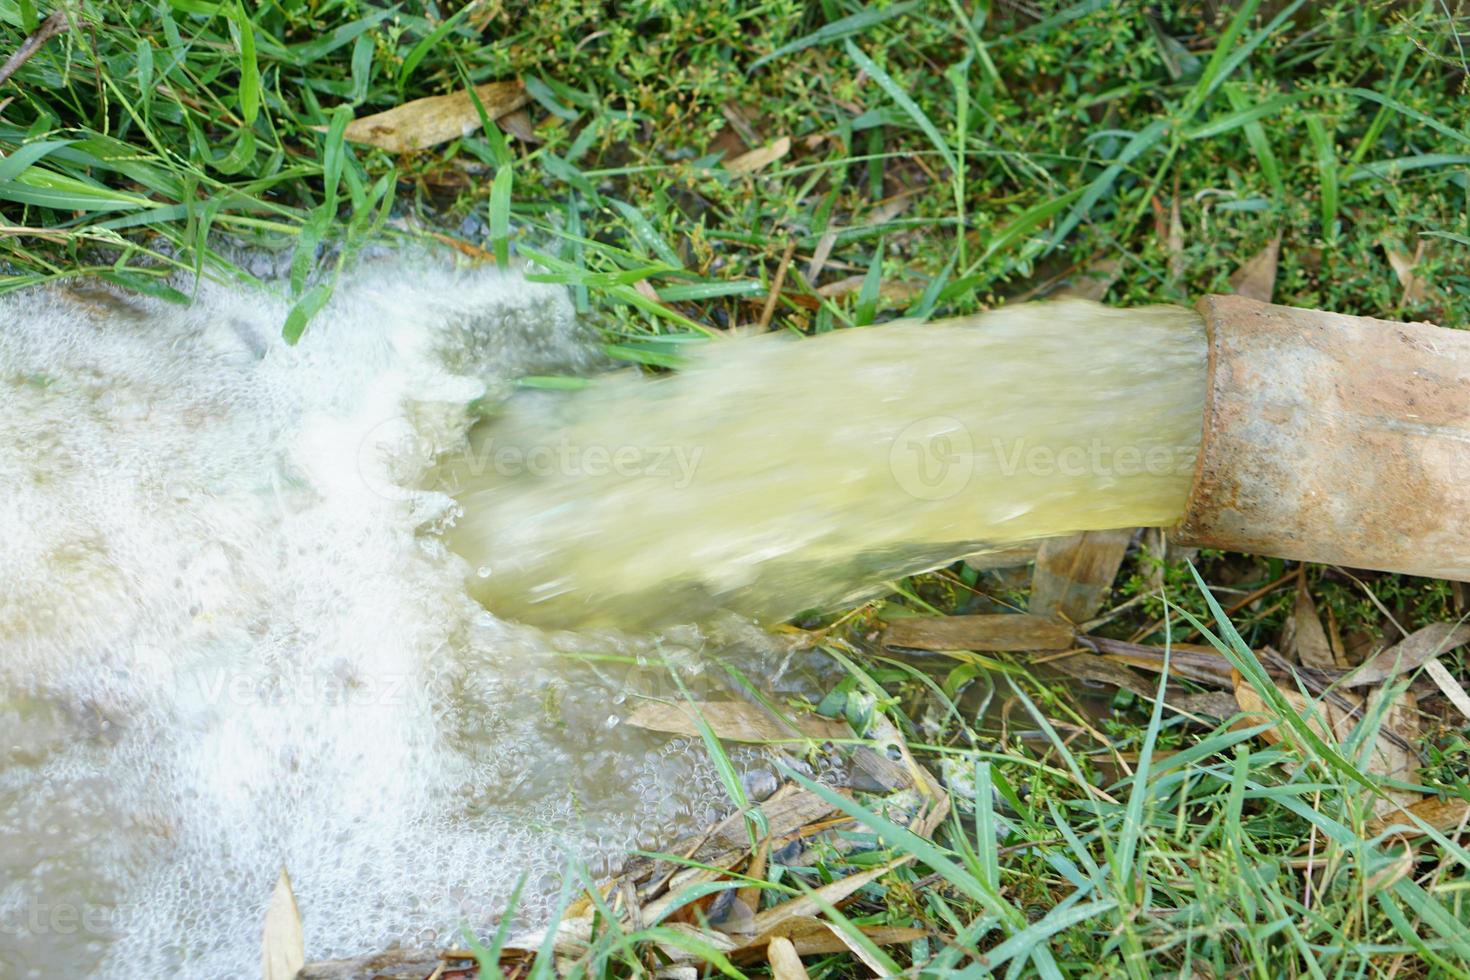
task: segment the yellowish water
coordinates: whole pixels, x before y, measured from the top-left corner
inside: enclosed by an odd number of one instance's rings
[[[445,470],[462,510],[448,538],[474,568],[470,591],[497,613],[535,622],[621,625],[687,619],[720,606],[769,620],[856,598],[887,579],[992,547],[1087,529],[1171,524],[1183,511],[1199,442],[1205,385],[1205,337],[1199,316],[1179,306],[1117,309],[1075,300],[1014,306],[966,320],[849,330],[805,340],[776,335],[705,344],[677,374],[653,381],[628,372],[575,392],[529,392],[508,401]]]

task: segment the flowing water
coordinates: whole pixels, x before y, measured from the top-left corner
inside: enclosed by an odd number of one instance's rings
[[[1178,307],[1115,309],[1073,300],[1005,308],[973,319],[841,331],[806,340],[777,336],[705,344],[676,375],[652,382],[633,375],[607,378],[580,392],[527,394],[500,406],[466,451],[446,466],[445,479],[465,508],[450,533],[451,545],[477,568],[472,590],[490,607],[538,622],[620,624],[674,620],[696,611],[726,608],[768,620],[853,600],[887,578],[990,548],[1085,529],[1168,525],[1180,517],[1192,478],[1202,423],[1205,362],[1204,331],[1197,313]]]
[[[761,675],[776,693],[820,690],[809,665],[729,609],[767,618],[852,596],[881,578],[989,545],[1081,528],[1169,522],[1181,508],[1202,410],[1203,340],[1194,314],[1174,309],[1113,312],[1085,305],[1021,308],[961,326],[884,327],[794,343],[771,338],[707,344],[679,376],[655,382],[615,376],[578,393],[513,391],[515,376],[593,373],[602,357],[559,290],[488,272],[453,272],[438,260],[378,259],[348,279],[296,348],[277,339],[288,304],[268,293],[204,285],[188,310],[83,285],[0,297],[0,978],[57,975],[238,977],[257,971],[259,924],[279,867],[293,875],[312,960],[401,945],[457,944],[460,925],[485,932],[521,874],[529,875],[527,917],[542,913],[569,858],[605,870],[625,851],[701,827],[723,806],[720,783],[698,744],[632,729],[621,721],[640,695],[672,695],[671,670],[698,695],[714,688],[717,659]],[[489,417],[470,439],[472,404]],[[743,758],[758,783],[761,757]]]

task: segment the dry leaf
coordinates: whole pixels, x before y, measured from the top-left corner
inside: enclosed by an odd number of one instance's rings
[[[632,284],[635,291],[646,298],[656,303],[662,303],[662,299],[652,285],[645,279],[639,279]]]
[[[305,965],[305,944],[301,918],[287,870],[282,866],[265,916],[261,946],[263,980],[294,980]]]
[[[1230,283],[1236,294],[1265,303],[1272,302],[1278,266],[1281,237],[1279,233],[1263,249],[1238,269],[1230,278]]]
[[[807,268],[806,276],[809,281],[814,283],[824,268],[837,239],[837,231],[828,229],[819,239]]]
[[[1298,589],[1293,613],[1287,622],[1283,646],[1288,658],[1309,667],[1331,669],[1337,666],[1326,632],[1309,593],[1302,582]]]
[[[771,838],[768,834],[760,842],[744,872],[749,879],[764,880],[766,872],[771,842]],[[752,885],[738,890],[737,899],[749,910],[759,909],[762,888]]]
[[[1044,661],[1048,665],[1084,682],[1107,685],[1129,691],[1144,699],[1151,700],[1157,696],[1157,684],[1149,684],[1125,667],[1096,654],[1085,653]]]
[[[1406,637],[1397,644],[1375,655],[1342,682],[1344,688],[1355,688],[1379,684],[1402,673],[1416,669],[1433,659],[1470,641],[1470,624],[1455,624],[1437,623],[1425,627]]]
[[[1090,531],[1077,535],[1047,539],[1040,545],[1033,574],[1029,612],[1035,615],[1061,619],[1074,624],[1084,623],[1095,615],[1110,590],[1132,536],[1131,528],[1101,531]]]
[[[391,109],[354,120],[346,127],[345,138],[350,141],[369,144],[394,153],[403,153],[422,149],[465,136],[481,127],[481,118],[467,89],[446,95],[426,97],[408,102]],[[496,119],[525,105],[528,98],[520,81],[488,82],[475,88],[487,116]]]
[[[725,169],[732,174],[748,174],[756,172],[783,158],[791,151],[791,141],[789,137],[783,136],[773,142],[749,151],[724,162]]]
[[[884,965],[873,957],[871,953],[835,924],[828,922],[827,927],[829,933],[841,943],[850,952],[870,969],[878,977],[887,977],[887,971]]]
[[[748,936],[754,932],[754,912],[751,906],[737,896],[729,904],[721,918],[717,921],[710,921],[715,928],[728,935]]]
[[[380,980],[420,980],[433,974],[436,969],[443,969],[445,962],[438,953],[429,951],[396,949],[352,958],[308,963],[297,976],[297,980]]]
[[[1470,696],[1438,659],[1431,659],[1425,665],[1426,672],[1444,694],[1466,718],[1470,720]]]
[[[1400,782],[1415,783],[1419,760],[1411,748],[1419,733],[1417,701],[1411,691],[1405,690],[1387,708],[1367,766],[1367,772]],[[1423,793],[1397,789],[1385,789],[1385,798],[1374,799],[1374,816],[1383,816],[1398,809],[1409,807],[1423,800]],[[1371,714],[1384,695],[1384,688],[1378,688],[1369,695],[1366,710]]]
[[[1311,702],[1299,691],[1277,683],[1277,690],[1296,714],[1300,716],[1319,737],[1330,744],[1339,744],[1352,732],[1354,717],[1330,701]],[[1236,672],[1235,697],[1242,712],[1262,720],[1282,721],[1275,711],[1243,676]],[[1283,739],[1278,727],[1262,732],[1261,737],[1270,744],[1277,744]],[[1248,724],[1258,723],[1248,720]]]
[[[721,932],[702,929],[687,923],[665,921],[659,925],[661,932],[681,934],[699,944],[712,948],[721,953],[727,954],[738,948],[740,944],[729,936]],[[654,946],[675,964],[680,964],[703,961],[699,955],[669,941],[655,940]]]
[[[1170,257],[1169,272],[1170,282],[1179,282],[1183,278],[1186,265],[1185,256],[1184,235],[1178,191],[1177,170],[1175,194],[1171,202],[1167,248]]]
[[[1073,279],[1050,295],[1051,299],[1074,298],[1095,301],[1101,301],[1111,286],[1119,277],[1121,270],[1121,262],[1115,258],[1103,258],[1090,263],[1076,275]]]
[[[880,284],[879,295],[882,300],[893,302],[905,302],[914,298],[922,293],[922,287],[911,282],[885,280]],[[867,276],[855,275],[823,285],[817,291],[818,295],[828,299],[837,299],[859,292],[864,284]]]
[[[1232,690],[1235,685],[1234,669],[1226,658],[1208,646],[1183,643],[1173,643],[1169,653],[1170,676]],[[1164,647],[1144,645],[1089,634],[1080,638],[1080,644],[1089,647],[1106,656],[1113,662],[1157,672],[1162,670],[1164,661]]]
[[[557,924],[552,946],[555,954],[577,956],[585,952],[591,943],[593,935],[593,916],[588,915],[574,918],[564,917]],[[508,939],[503,948],[508,951],[518,951],[529,954],[535,954],[542,948],[548,930],[543,928],[517,934]]]
[[[545,141],[535,134],[533,124],[529,115],[524,109],[519,109],[503,115],[498,121],[499,126],[508,134],[523,142],[535,145]]]
[[[822,910],[813,895],[832,906],[845,900],[862,888],[896,868],[913,860],[913,856],[909,855],[857,874],[828,883],[810,893],[795,897],[773,908],[758,913],[754,921],[756,938],[750,945],[766,946],[772,936],[788,934],[779,930],[793,920],[815,918]]]
[[[775,980],[808,980],[808,975],[794,946],[788,938],[778,936],[771,940],[767,948],[767,957],[772,969],[772,974]]]
[[[936,617],[912,617],[893,620],[883,634],[884,645],[925,650],[964,650],[999,652],[1027,650],[1040,651],[1057,651],[1069,649],[1074,645],[1074,631],[1067,625],[1039,616],[1023,614],[995,614]]]
[[[738,962],[750,962],[763,958],[771,940],[778,938],[789,938],[799,955],[822,955],[847,951],[849,947],[834,935],[831,924],[822,919],[808,916],[789,919],[768,936],[739,948],[730,957]],[[860,931],[875,944],[881,946],[910,942],[928,935],[924,930],[910,927],[884,926],[859,926]]]
[[[1416,850],[1405,841],[1400,840],[1396,853],[1391,855],[1386,862],[1378,866],[1367,878],[1364,883],[1365,894],[1373,894],[1389,888],[1412,874],[1418,858]]]
[[[744,702],[733,701],[723,702],[667,703],[649,701],[639,706],[628,719],[628,723],[645,729],[699,738],[701,732],[696,720],[695,709],[719,739],[734,741],[757,742],[788,740],[805,737],[827,740],[852,737],[851,729],[843,722],[810,715],[794,718],[789,725],[773,717],[764,708]]]
[[[1369,773],[1402,782],[1411,782],[1419,763],[1410,746],[1418,731],[1412,692],[1405,691],[1385,713],[1365,768]],[[1370,708],[1359,695],[1341,691],[1317,701],[1310,701],[1299,691],[1278,682],[1277,690],[1299,716],[1328,744],[1340,746],[1347,741],[1359,721]],[[1237,671],[1235,695],[1242,712],[1267,719],[1277,718],[1274,710]],[[1374,799],[1375,816],[1382,816],[1419,801],[1423,795],[1405,790],[1390,789]],[[1272,745],[1282,740],[1280,729],[1273,728],[1260,736]],[[1382,696],[1380,688],[1373,697]]]
[[[1407,808],[1406,812],[1438,831],[1449,832],[1460,830],[1470,821],[1470,801],[1458,798],[1443,799],[1435,797],[1423,800]],[[1375,819],[1368,824],[1366,830],[1369,837],[1375,837],[1391,827],[1407,828],[1405,832],[1412,834],[1422,833],[1403,812],[1396,811]]]
[[[1413,256],[1401,250],[1384,245],[1385,254],[1402,288],[1401,304],[1405,305],[1421,303],[1425,297],[1425,283],[1414,271],[1423,258],[1424,244],[1422,240]]]

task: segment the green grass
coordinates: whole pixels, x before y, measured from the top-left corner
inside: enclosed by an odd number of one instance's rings
[[[1179,301],[1222,287],[1231,271],[1279,231],[1285,237],[1277,299],[1295,304],[1462,323],[1470,300],[1463,239],[1469,232],[1463,58],[1443,3],[1048,4],[876,3],[645,3],[622,7],[558,0],[432,8],[291,0],[257,7],[176,0],[69,6],[74,28],[47,43],[10,81],[1,129],[4,287],[12,288],[83,269],[144,289],[171,265],[227,277],[246,274],[209,245],[214,234],[290,252],[303,315],[317,306],[343,252],[371,237],[441,229],[491,253],[542,254],[612,334],[686,332],[755,322],[785,245],[796,249],[772,322],[779,328],[822,330],[908,313],[967,313],[1106,257],[1123,261],[1112,302]],[[493,129],[416,154],[396,156],[339,139],[345,119],[484,80],[525,79],[535,143]],[[784,137],[793,139],[792,153],[751,177],[728,174],[719,157]],[[1414,252],[1422,241],[1425,297],[1405,303],[1383,248]],[[13,0],[0,4],[0,44],[10,50],[47,10]],[[873,272],[873,286],[828,299],[818,287]],[[1168,213],[1177,197],[1183,235],[1169,236]],[[657,304],[632,287],[640,278],[667,302]],[[806,276],[817,250],[827,256],[814,282]]]
[[[0,290],[83,273],[182,301],[173,271],[248,280],[227,242],[290,256],[288,338],[308,329],[338,270],[369,240],[448,237],[499,261],[533,258],[606,333],[612,355],[659,368],[677,349],[665,340],[759,323],[784,253],[793,250],[769,326],[808,334],[900,317],[966,314],[1117,261],[1109,303],[1181,302],[1227,288],[1232,271],[1281,234],[1277,302],[1379,316],[1470,324],[1470,117],[1463,2],[1055,2],[912,0],[901,2],[489,0],[466,5],[98,0],[64,5],[73,28],[49,41],[0,90]],[[1305,736],[1266,749],[1247,732],[1196,729],[1132,696],[1119,697],[1105,747],[1072,740],[1079,714],[1066,689],[1003,657],[991,673],[967,665],[930,680],[854,647],[851,684],[957,787],[956,812],[931,845],[860,809],[855,837],[876,855],[918,853],[833,917],[919,925],[933,937],[881,954],[933,974],[1461,976],[1470,971],[1464,851],[1447,839],[1423,842],[1408,863],[1394,841],[1364,837],[1370,797],[1350,760]],[[524,118],[400,157],[341,139],[347,119],[478,82],[522,78],[532,99]],[[1126,566],[1117,598],[1142,597],[1118,635],[1164,616],[1161,583],[1180,617],[1215,620],[1186,566],[1137,556]],[[965,612],[979,586],[1004,605],[1025,606],[1015,582],[954,571],[907,582],[898,603]],[[1382,576],[1371,587],[1405,626],[1459,618],[1448,585]],[[1347,637],[1374,638],[1383,620],[1376,603],[1343,577],[1312,569],[1310,588]],[[1243,642],[1215,626],[1248,676],[1248,650],[1273,642],[1290,607],[1273,596],[1235,615]],[[1205,579],[1242,595],[1281,576],[1281,562],[1204,554]],[[1453,731],[1423,745],[1429,783],[1464,796],[1470,747]],[[1042,739],[1002,742],[974,700],[987,683]],[[11,50],[54,8],[0,0],[0,49]],[[720,159],[787,137],[792,152],[751,176],[730,174]],[[774,885],[800,891],[852,867],[836,851],[808,869],[782,869]],[[633,972],[646,945],[611,938],[589,972]],[[1417,255],[1422,295],[1405,294],[1385,250]],[[850,955],[807,961],[819,977],[862,973]],[[1113,752],[1137,752],[1133,776],[1118,780]],[[1185,755],[1147,764],[1160,746]],[[939,710],[938,730],[917,721]]]
[[[639,976],[681,948],[733,976],[749,973],[710,953],[709,936],[722,937],[700,914],[721,891],[757,887],[761,911],[888,864],[900,862],[838,903],[821,902],[821,915],[860,944],[863,927],[907,927],[921,937],[865,952],[889,974],[932,976],[1466,976],[1470,971],[1465,847],[1435,831],[1414,841],[1369,828],[1382,781],[1362,771],[1383,712],[1371,709],[1342,746],[1328,746],[1291,710],[1271,725],[1230,718],[1213,727],[1189,723],[1157,702],[1117,712],[1104,738],[1088,737],[1089,717],[1062,688],[1037,679],[1024,661],[1002,656],[989,670],[945,678],[940,692],[922,676],[933,669],[860,653],[840,640],[831,651],[851,674],[833,693],[873,692],[860,719],[830,696],[821,708],[875,737],[879,718],[945,780],[952,809],[931,839],[913,833],[906,822],[917,801],[835,792],[788,769],[787,776],[851,819],[845,828],[816,838],[794,863],[773,862],[762,875],[724,874],[693,886],[663,914],[632,920],[625,908],[593,902],[592,941],[563,949],[562,969],[570,976]],[[1200,581],[1195,582],[1207,620],[1171,606],[1169,635],[1189,624],[1229,657],[1268,700],[1277,697],[1258,660]],[[871,975],[846,953],[806,957],[814,978]],[[711,753],[729,765],[718,740],[706,736]],[[675,920],[706,930],[669,934]],[[1272,747],[1259,738],[1274,727],[1283,739]],[[1467,793],[1463,768],[1449,792]],[[1005,727],[995,699],[1010,702]],[[482,966],[497,961],[482,948]]]

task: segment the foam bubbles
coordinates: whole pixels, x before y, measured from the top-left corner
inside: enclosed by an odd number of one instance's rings
[[[82,284],[0,297],[0,826],[0,974],[237,977],[257,970],[259,923],[280,866],[294,879],[313,960],[391,946],[456,942],[460,923],[485,931],[522,873],[529,874],[527,916],[543,911],[568,853],[601,867],[648,834],[707,816],[723,795],[705,760],[691,753],[658,754],[666,739],[608,722],[629,708],[612,700],[697,649],[703,638],[544,633],[494,618],[464,593],[476,571],[448,553],[434,533],[454,503],[431,488],[430,465],[465,438],[469,400],[499,397],[515,374],[588,371],[596,359],[561,290],[492,272],[458,272],[432,260],[371,263],[346,280],[294,349],[278,340],[288,304],[268,292],[203,285],[187,310]]]

